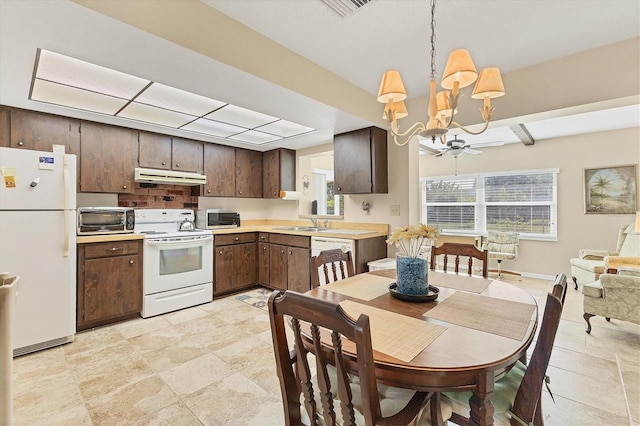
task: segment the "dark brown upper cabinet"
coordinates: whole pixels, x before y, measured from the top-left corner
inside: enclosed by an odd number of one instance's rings
[[[236,148],[235,154],[236,180],[235,178],[236,190],[236,197],[251,198],[262,198],[262,153],[258,151]]]
[[[198,173],[203,173],[203,142],[192,140],[173,137],[166,135],[140,131],[139,134],[139,163],[140,167],[166,170],[174,170]]]
[[[0,106],[0,147],[10,147],[10,111],[6,107]]]
[[[13,148],[35,150],[51,152],[54,145],[61,145],[65,147],[65,152],[67,153],[79,155],[80,137],[80,121],[72,118],[18,109],[10,109],[10,141],[8,146]],[[8,126],[7,118],[5,116],[5,122]]]
[[[134,193],[134,170],[137,165],[137,157],[136,153],[138,149],[137,132],[131,129],[84,121],[81,126],[80,184],[80,192]]]
[[[296,155],[295,151],[286,149],[276,149],[263,153],[263,185],[262,194],[263,198],[279,198],[279,193],[281,190],[286,191],[295,191],[296,163]]]
[[[235,197],[236,178],[235,153],[235,148],[228,146],[208,143],[204,143],[204,173],[207,179],[207,183],[199,187],[194,187],[193,194],[203,196],[230,197]]]
[[[334,185],[336,194],[388,193],[387,144],[387,131],[376,127],[370,127],[334,136]]]

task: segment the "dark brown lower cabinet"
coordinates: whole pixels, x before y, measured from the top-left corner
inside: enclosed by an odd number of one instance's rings
[[[142,307],[142,240],[92,243],[78,245],[77,315],[77,331],[101,325],[107,324],[138,315]]]
[[[269,265],[269,286],[275,289],[282,290],[292,290],[300,292],[305,292],[310,290],[310,237],[279,234],[270,234]]]
[[[269,243],[260,242],[258,245],[258,283],[264,285],[269,285],[269,279],[270,275],[269,264],[270,255],[269,250]]]
[[[219,295],[227,293],[252,286],[257,283],[257,252],[256,233],[241,233],[237,234],[215,235],[214,240],[215,253],[214,274],[214,295]]]
[[[303,293],[311,289],[310,278],[310,248],[292,247],[288,247],[287,260],[287,289]]]

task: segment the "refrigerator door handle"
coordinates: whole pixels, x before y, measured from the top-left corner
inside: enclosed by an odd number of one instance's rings
[[[63,249],[63,256],[68,258],[69,254],[70,238],[69,231],[70,233],[69,218],[69,196],[68,191],[70,190],[69,161],[69,157],[65,155],[63,162],[64,195],[64,226]]]

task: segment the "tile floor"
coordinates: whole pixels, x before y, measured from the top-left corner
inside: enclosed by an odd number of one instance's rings
[[[283,425],[279,385],[275,372],[267,312],[230,296],[211,303],[148,319],[137,319],[77,334],[73,343],[14,359],[14,423],[20,425]],[[546,391],[542,397],[546,425],[640,425],[640,326],[613,320],[610,324],[597,317],[592,319],[593,329],[591,335],[584,333],[581,294],[569,288],[562,319],[548,372],[555,403]],[[551,288],[551,281],[506,276],[505,280],[524,287],[539,301]]]

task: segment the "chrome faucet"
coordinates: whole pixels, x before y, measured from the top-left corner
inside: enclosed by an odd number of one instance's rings
[[[318,226],[318,224],[317,219],[313,218],[310,218],[311,221],[313,225],[313,227],[317,228]]]

